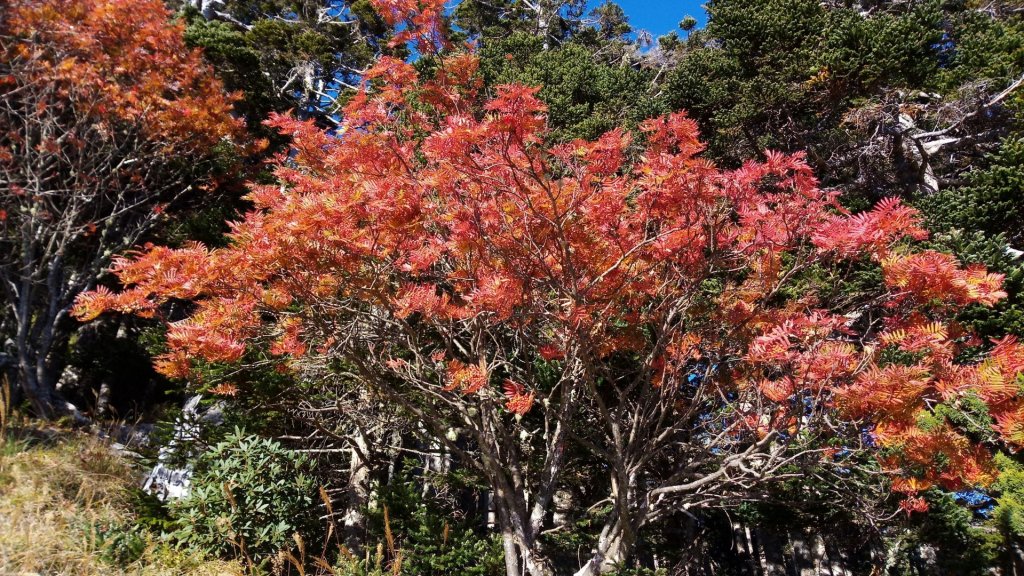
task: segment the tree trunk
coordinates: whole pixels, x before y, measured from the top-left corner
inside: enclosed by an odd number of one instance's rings
[[[519,559],[514,536],[509,528],[502,527],[502,539],[506,572],[506,576],[520,576]]]
[[[110,411],[110,403],[112,392],[112,387],[108,377],[106,377],[101,381],[96,400],[95,409],[93,413],[99,418],[107,416]]]
[[[818,564],[815,554],[815,549],[807,542],[807,537],[804,533],[796,531],[791,531],[790,536],[792,545],[794,566],[797,573],[801,576],[818,576],[817,564]]]
[[[635,543],[633,536],[636,532],[635,528],[624,526],[623,521],[620,517],[612,525],[606,525],[598,539],[597,547],[593,550],[591,558],[573,576],[596,576],[617,571],[629,557]]]
[[[30,359],[25,351],[19,351],[19,367],[20,387],[22,392],[31,405],[36,417],[43,419],[52,419],[57,415],[56,403],[56,391],[54,386],[47,386],[39,377],[39,372],[35,362]]]
[[[17,328],[16,344],[19,363],[20,388],[39,418],[48,419],[67,414],[82,418],[74,406],[63,401],[57,387],[64,357],[55,355],[55,351],[67,346],[71,333],[68,324],[71,301],[64,284],[63,259],[57,255],[47,267],[45,290],[36,285],[31,277],[22,278],[19,285],[11,292],[17,297],[18,303],[13,313]],[[23,249],[27,255],[34,253],[30,235],[25,238]],[[35,262],[29,258],[23,260],[24,269],[32,269]],[[37,306],[35,300],[42,295],[45,299],[45,305]]]
[[[42,419],[51,419],[62,416],[71,415],[80,423],[86,420],[76,407],[65,400],[57,389],[58,380],[63,368],[63,360],[55,357],[54,351],[67,344],[70,335],[61,328],[51,325],[43,330],[44,334],[41,338],[19,338],[18,345],[19,368],[18,372],[21,391],[29,401],[36,416]]]
[[[532,576],[553,576],[554,572],[549,562],[540,549],[536,536],[530,530],[530,524],[526,518],[515,510],[514,503],[511,503],[497,494],[495,500],[502,535],[506,569],[507,576],[521,576],[525,574]]]
[[[1024,549],[1023,551],[1020,544],[1015,537],[1011,536],[1010,555],[1010,569],[1009,573],[1013,576],[1019,576],[1024,575]]]
[[[782,550],[783,547],[777,533],[762,528],[757,530],[756,535],[756,539],[758,543],[760,570],[764,576],[785,576],[787,572],[786,569],[786,560]]]
[[[554,572],[548,560],[532,548],[525,547],[521,547],[521,554],[526,572],[529,576],[553,576]]]
[[[554,509],[552,520],[552,528],[561,528],[567,526],[572,520],[572,515],[575,508],[573,494],[567,490],[559,490],[555,492],[553,499]]]
[[[353,435],[353,441],[354,445],[351,450],[350,465],[348,483],[348,499],[343,520],[343,526],[346,546],[353,551],[360,549],[365,529],[365,511],[369,505],[370,495],[370,468],[364,457],[367,453],[368,444],[362,433],[357,430]]]

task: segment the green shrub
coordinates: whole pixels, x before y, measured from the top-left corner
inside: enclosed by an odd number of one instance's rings
[[[307,473],[308,463],[304,456],[284,448],[275,441],[245,434],[237,430],[222,441],[201,455],[196,463],[189,496],[173,503],[170,508],[177,528],[169,536],[185,546],[218,556],[241,559],[251,567],[264,566],[283,548],[287,546],[295,533],[308,534],[317,529],[316,516],[313,512],[313,497],[316,493],[315,483]]]

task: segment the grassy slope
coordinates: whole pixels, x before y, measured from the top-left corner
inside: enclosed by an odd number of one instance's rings
[[[230,575],[242,573],[237,565],[197,559],[193,554],[180,552],[150,538],[144,540],[140,558],[127,565],[114,565],[116,541],[103,535],[112,527],[131,527],[134,519],[131,506],[133,490],[138,481],[138,471],[100,441],[88,436],[59,432],[45,434],[21,432],[3,434],[0,428],[0,574],[34,574],[87,575],[95,574],[174,575]]]

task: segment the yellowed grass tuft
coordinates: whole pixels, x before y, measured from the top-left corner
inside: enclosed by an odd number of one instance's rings
[[[88,436],[51,431],[37,431],[18,440],[10,439],[14,434],[0,435],[0,574],[59,574],[63,575],[130,574],[144,576],[228,576],[242,573],[238,565],[219,561],[204,561],[155,541],[148,542],[140,560],[129,566],[114,566],[105,561],[103,538],[99,537],[98,530],[105,526],[126,525],[131,519],[131,491],[139,475],[129,464],[100,441]],[[26,441],[29,436],[43,437]]]

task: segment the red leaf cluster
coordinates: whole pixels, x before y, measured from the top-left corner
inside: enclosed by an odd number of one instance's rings
[[[390,26],[398,28],[390,43],[393,46],[410,41],[420,53],[430,54],[438,51],[448,45],[444,18],[445,0],[370,0],[373,7]]]

